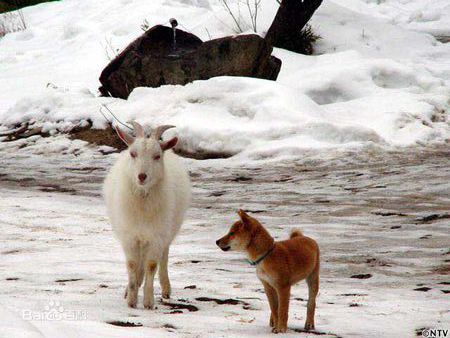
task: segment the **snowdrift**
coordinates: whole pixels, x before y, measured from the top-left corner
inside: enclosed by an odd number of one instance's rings
[[[218,1],[156,1],[150,5],[147,1],[103,1],[84,3],[67,0],[62,2],[38,5],[24,10],[30,28],[25,31],[7,35],[0,42],[0,108],[0,130],[26,121],[40,125],[50,133],[64,132],[76,125],[85,125],[87,120],[93,121],[93,128],[104,128],[106,124],[99,110],[104,103],[122,120],[134,119],[150,125],[165,123],[174,124],[186,150],[242,155],[243,160],[296,156],[305,149],[360,147],[374,144],[381,147],[424,145],[447,142],[450,137],[450,127],[448,122],[450,71],[450,46],[438,42],[429,32],[448,33],[446,6],[442,1],[432,1],[432,9],[414,1],[397,8],[391,0],[378,5],[361,1],[327,1],[318,10],[312,21],[313,27],[322,38],[316,47],[317,56],[305,56],[278,49],[273,54],[283,60],[283,65],[277,83],[258,79],[224,77],[195,82],[184,86],[166,86],[154,89],[136,88],[127,100],[97,97],[98,76],[107,62],[105,50],[124,47],[139,34],[141,21],[151,18],[150,24],[163,23],[174,15],[184,27],[204,39],[220,37],[232,33],[232,23]],[[260,21],[261,33],[268,27],[275,12],[273,2],[263,1]],[[405,18],[404,10],[410,10],[409,20]],[[422,24],[425,17],[429,24]]]

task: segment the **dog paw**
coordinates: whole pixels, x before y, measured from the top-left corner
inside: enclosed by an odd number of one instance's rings
[[[279,328],[274,328],[273,327],[272,332],[276,334],[279,333],[285,333],[287,332],[287,328],[283,328],[277,327]]]
[[[271,314],[269,322],[270,327],[274,328],[274,327],[278,326],[276,324],[276,320],[274,320],[274,318]]]
[[[316,329],[315,328],[313,323],[307,323],[309,322],[305,323],[305,325],[304,329],[308,331]]]

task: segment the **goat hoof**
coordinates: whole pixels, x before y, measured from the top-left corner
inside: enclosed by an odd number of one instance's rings
[[[130,308],[136,308],[137,304],[137,297],[132,297],[129,293],[127,296],[127,303]]]
[[[143,303],[145,309],[153,310],[155,307],[154,301],[144,301],[144,305]]]
[[[171,287],[170,283],[161,283],[161,290],[162,298],[167,299],[169,299],[171,295]]]

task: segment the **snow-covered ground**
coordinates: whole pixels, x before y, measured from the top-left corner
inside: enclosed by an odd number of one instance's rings
[[[98,76],[108,62],[106,50],[121,49],[142,33],[140,26],[145,18],[151,24],[166,23],[170,17],[176,17],[182,27],[205,39],[219,37],[233,33],[232,20],[217,0],[146,1],[142,0],[103,0],[87,2],[65,0],[61,2],[42,4],[24,10],[28,30],[6,35],[0,43],[0,124],[8,126],[28,120],[45,125],[45,130],[63,130],[86,119],[94,120],[94,127],[101,128],[106,124],[99,110],[101,104],[107,104],[122,120],[135,119],[152,125],[163,122],[177,125],[177,132],[188,150],[233,153],[247,160],[281,157],[297,157],[304,149],[355,147],[376,144],[382,147],[424,145],[446,142],[450,137],[448,114],[450,91],[450,45],[439,42],[431,33],[450,37],[450,6],[443,0],[424,1],[363,1],[357,0],[325,1],[312,19],[312,26],[321,37],[316,47],[316,56],[305,56],[277,49],[273,53],[284,61],[277,82],[226,77],[197,82],[183,86],[168,86],[156,89],[139,88],[134,91],[128,101],[97,97]],[[276,1],[266,0],[261,3],[258,25],[259,33],[263,34],[270,24],[276,10]]]
[[[3,321],[0,326],[0,337],[250,337],[271,335],[268,325],[269,307],[253,267],[239,253],[224,253],[215,246],[215,240],[224,234],[235,217],[235,209],[244,206],[263,222],[276,238],[286,238],[291,228],[297,227],[318,240],[322,252],[321,281],[316,320],[316,329],[330,337],[410,337],[423,327],[449,328],[448,287],[448,219],[422,219],[433,214],[445,215],[450,202],[448,152],[414,152],[388,153],[372,151],[345,154],[341,159],[313,160],[309,157],[295,162],[251,167],[228,166],[217,168],[194,161],[187,161],[193,179],[194,199],[185,224],[171,249],[170,271],[173,287],[172,303],[197,307],[179,313],[169,305],[160,303],[155,311],[143,310],[141,297],[138,309],[128,309],[123,295],[126,278],[124,259],[119,244],[114,240],[100,195],[100,183],[113,158],[96,153],[42,155],[12,148],[1,150],[10,156],[4,161],[8,170],[0,170],[1,270],[0,313]],[[302,283],[293,289],[288,336],[315,336],[294,331],[303,328],[306,308],[307,287]],[[232,304],[219,305],[201,298],[232,299]],[[112,325],[107,322],[127,322],[142,326],[125,328]],[[367,279],[350,278],[359,274],[371,274]]]
[[[267,302],[253,270],[239,254],[221,252],[213,244],[235,218],[234,211],[241,206],[255,213],[278,239],[285,238],[291,228],[297,227],[318,240],[322,251],[322,275],[316,322],[318,332],[341,337],[408,337],[425,327],[450,329],[448,293],[449,251],[450,172],[449,167],[450,43],[441,43],[450,37],[450,7],[445,0],[325,0],[311,21],[314,29],[321,37],[312,57],[277,49],[272,52],[284,62],[277,82],[245,78],[221,77],[180,86],[135,89],[128,100],[101,98],[97,96],[98,78],[113,49],[121,49],[142,33],[140,27],[145,18],[150,24],[165,24],[171,16],[177,18],[183,28],[205,39],[233,34],[233,22],[217,0],[108,0],[86,1],[64,0],[23,9],[28,29],[0,38],[0,132],[25,121],[42,126],[56,135],[46,138],[36,136],[12,142],[0,142],[0,337],[251,337],[269,335]],[[124,121],[134,118],[149,125],[173,123],[182,143],[191,150],[237,154],[229,159],[200,161],[186,160],[194,185],[194,201],[182,231],[172,247],[170,269],[174,290],[171,302],[180,305],[160,304],[155,311],[128,308],[122,298],[126,277],[122,253],[111,233],[100,194],[100,183],[117,154],[102,155],[106,150],[56,133],[90,119],[96,129],[106,126],[99,109],[104,103]],[[306,287],[302,283],[293,290],[288,336],[313,335],[294,332],[304,326]],[[258,25],[259,33],[264,34],[276,12],[276,1],[263,0]],[[229,304],[217,304],[200,297],[228,300]],[[134,323],[138,327],[121,327],[107,322]],[[368,279],[350,278],[359,274],[372,274]]]

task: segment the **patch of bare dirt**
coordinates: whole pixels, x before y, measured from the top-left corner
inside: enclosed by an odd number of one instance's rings
[[[119,321],[108,321],[107,323],[111,325],[123,327],[142,327],[143,325],[144,324],[138,323],[129,322]]]
[[[93,144],[100,145],[104,145],[112,147],[120,151],[125,149],[126,147],[122,141],[121,141],[112,127],[110,125],[105,129],[92,129],[90,125],[84,128],[75,128],[70,134],[71,139],[79,139],[87,142]]]
[[[185,309],[189,311],[190,312],[195,312],[199,310],[198,307],[195,306],[190,304],[180,303],[168,302],[164,301],[160,304],[170,307],[172,309],[177,310],[181,310]],[[174,313],[179,313],[177,312],[176,312]]]

